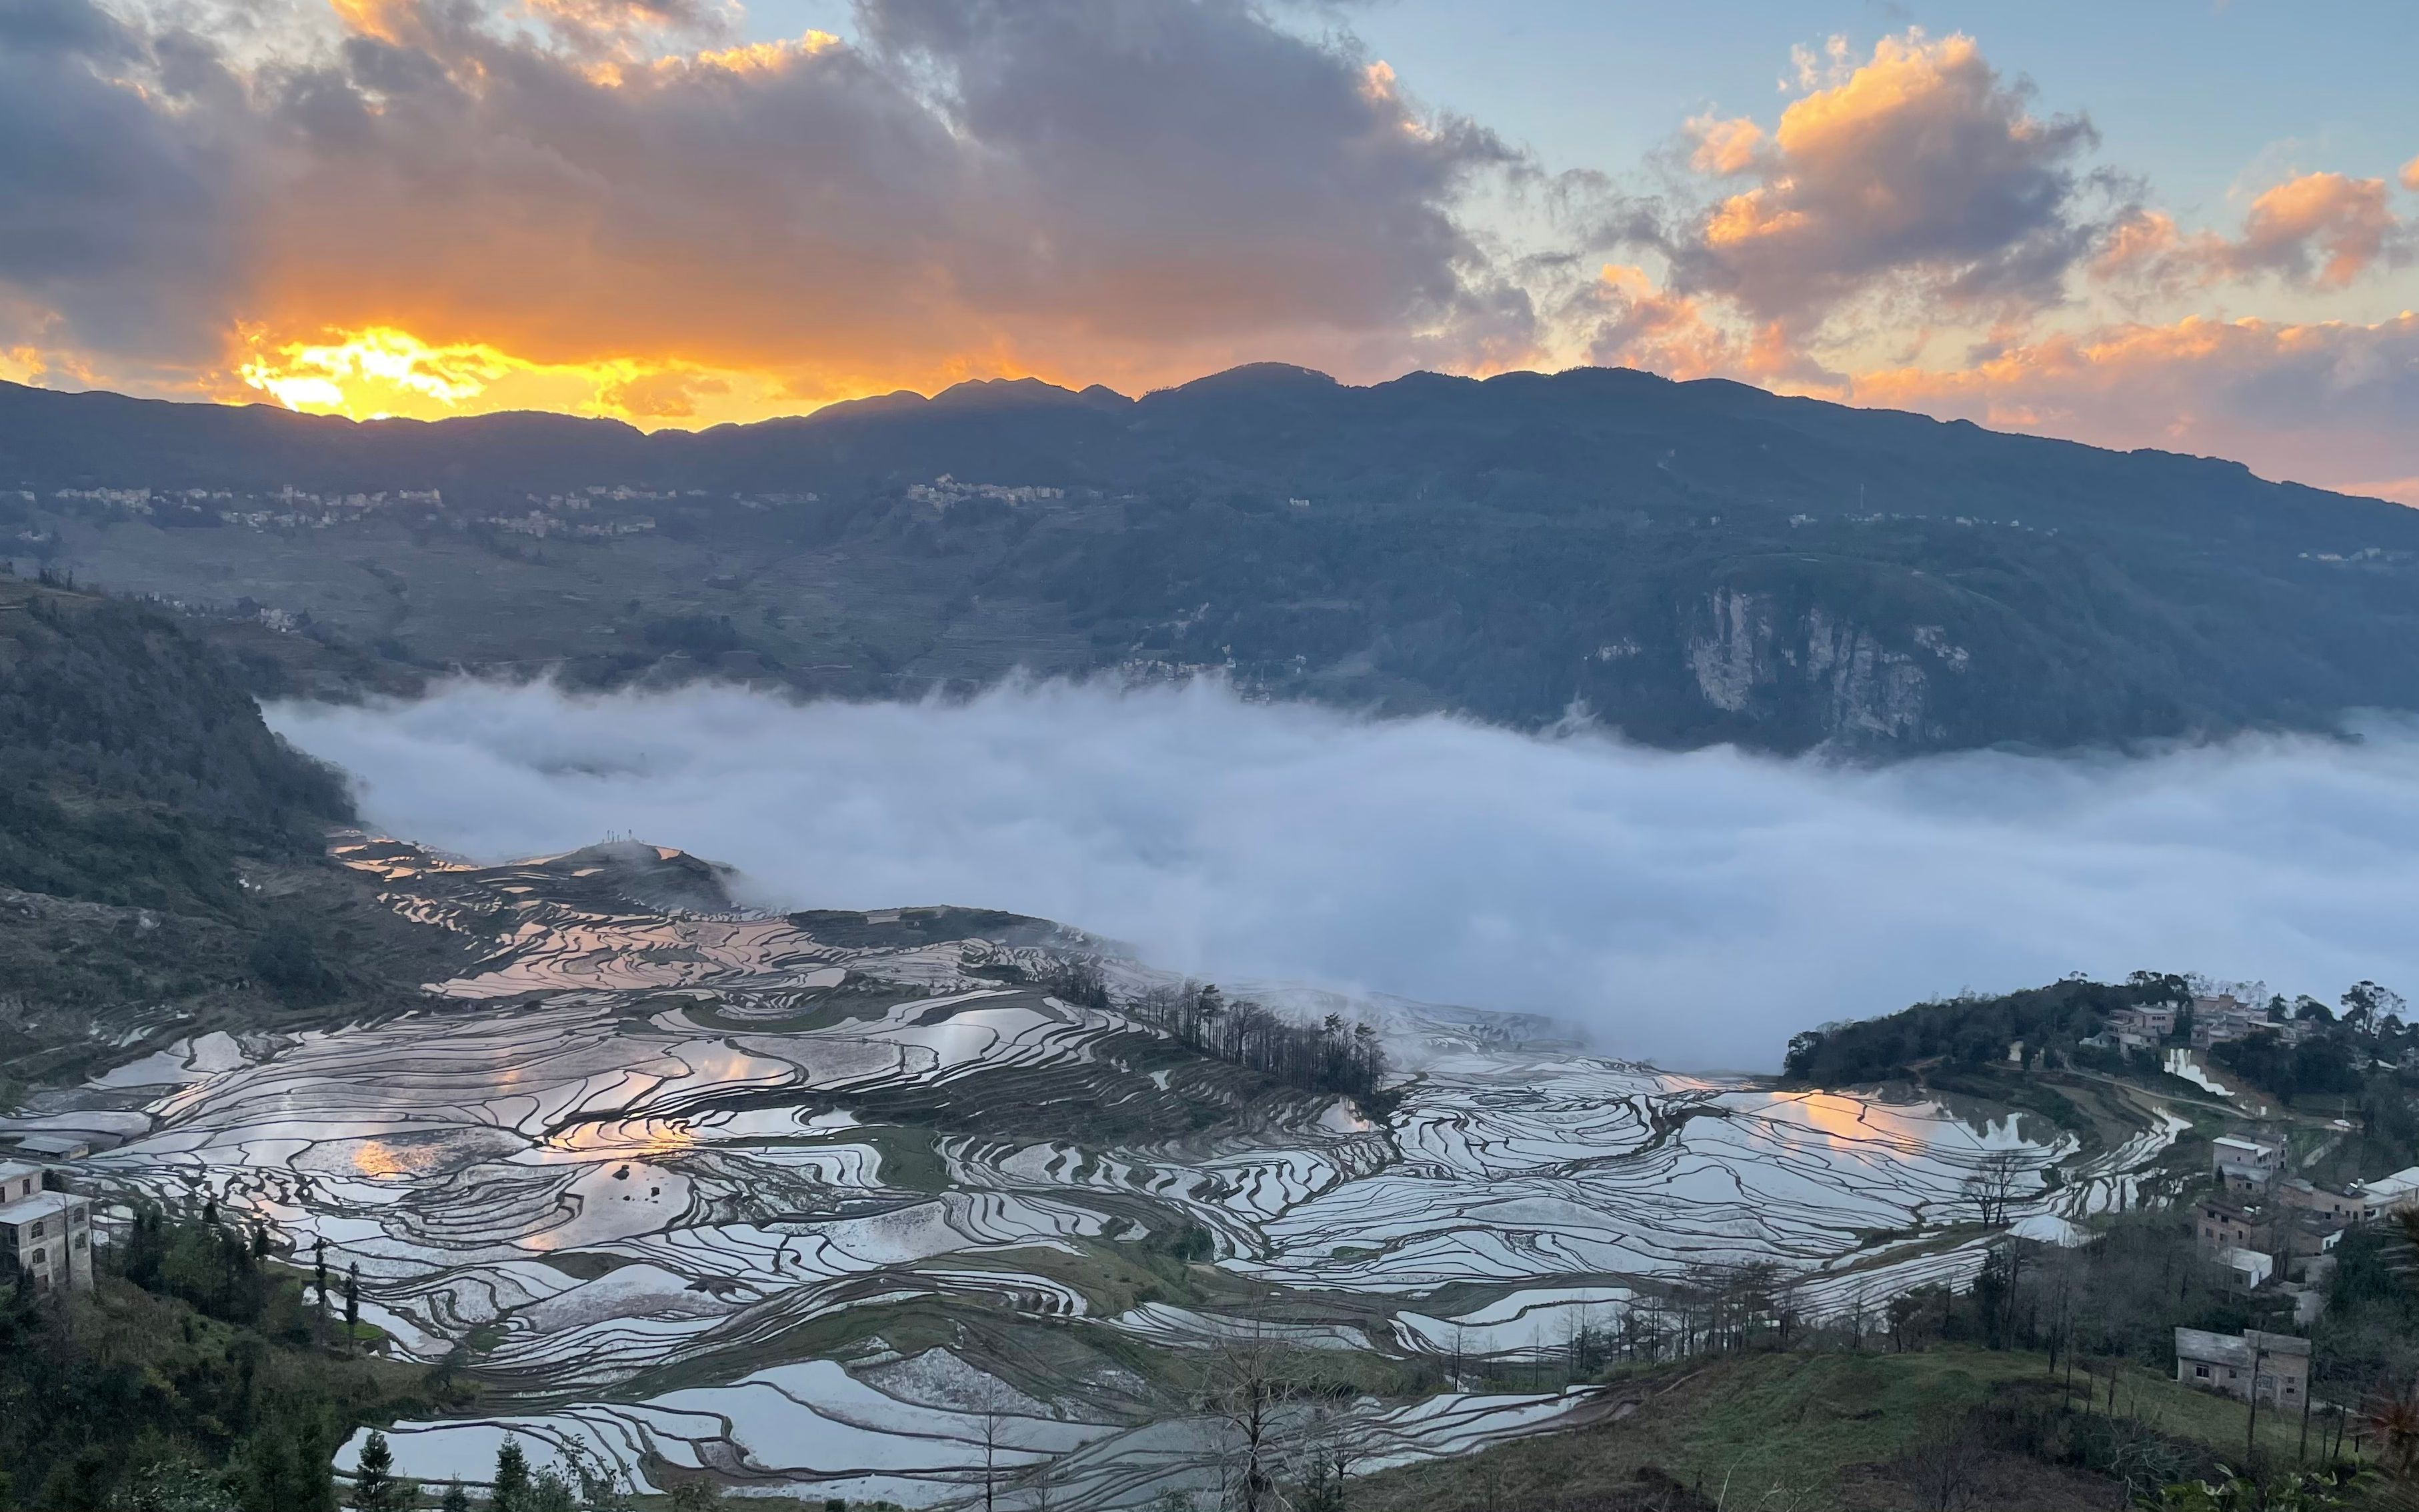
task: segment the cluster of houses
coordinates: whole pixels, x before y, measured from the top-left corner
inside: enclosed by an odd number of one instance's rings
[[[2322,1279],[2325,1260],[2344,1231],[2355,1225],[2374,1222],[2419,1203],[2419,1166],[2337,1189],[2285,1173],[2283,1147],[2258,1138],[2230,1135],[2213,1141],[2212,1165],[2219,1191],[2199,1204],[2195,1222],[2198,1241],[2251,1288],[2264,1285],[2280,1273],[2292,1281],[2314,1282]]]
[[[2216,1044],[2243,1040],[2256,1030],[2273,1030],[2285,1043],[2299,1043],[2311,1031],[2312,1025],[2299,1020],[2272,1021],[2264,1008],[2242,1002],[2230,995],[2196,997],[2190,1006],[2189,1036],[2192,1047],[2205,1051]],[[2186,1010],[2172,1004],[2124,1008],[2110,1014],[2106,1026],[2094,1041],[2112,1047],[2147,1048],[2162,1045],[2176,1035]]]
[[[2196,1240],[2249,1290],[2275,1285],[2294,1298],[2296,1322],[2310,1323],[2322,1304],[2324,1281],[2337,1242],[2346,1230],[2419,1207],[2419,1166],[2336,1189],[2287,1174],[2284,1147],[2265,1139],[2229,1134],[2212,1142],[2212,1169],[2218,1190],[2196,1205],[2194,1220]],[[2238,1336],[2180,1328],[2176,1331],[2178,1381],[2289,1408],[2301,1407],[2307,1389],[2310,1346],[2305,1338],[2250,1330]]]

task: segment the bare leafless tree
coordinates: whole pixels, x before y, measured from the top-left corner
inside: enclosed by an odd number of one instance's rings
[[[2007,1226],[2011,1205],[2022,1185],[2026,1167],[2023,1155],[2011,1149],[1988,1152],[1979,1166],[1964,1180],[1961,1190],[1968,1210],[1982,1226],[1996,1227]]]
[[[1200,1405],[1218,1428],[1220,1475],[1238,1512],[1279,1512],[1278,1475],[1287,1461],[1293,1407],[1302,1391],[1292,1350],[1264,1323],[1255,1319],[1222,1336],[1203,1356]]]

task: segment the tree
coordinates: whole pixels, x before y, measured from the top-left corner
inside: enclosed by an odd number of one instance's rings
[[[419,1489],[413,1481],[393,1474],[391,1445],[383,1434],[373,1429],[368,1435],[357,1461],[353,1486],[352,1505],[361,1512],[407,1512],[417,1501]],[[459,1495],[460,1489],[457,1483],[448,1494]]]
[[[385,1512],[400,1504],[395,1498],[396,1483],[393,1475],[391,1447],[382,1432],[372,1430],[368,1435],[359,1455],[353,1484],[352,1504],[362,1512]]]
[[[359,1264],[355,1262],[349,1266],[344,1289],[345,1304],[345,1317],[348,1338],[357,1335],[360,1323],[359,1282],[360,1278]]]
[[[712,1480],[701,1477],[682,1480],[672,1486],[669,1493],[672,1512],[717,1512],[723,1502],[721,1487]]]
[[[1995,1227],[2005,1227],[2012,1199],[2021,1183],[2027,1165],[2022,1154],[2011,1150],[1991,1151],[1961,1185],[1961,1193],[1981,1225]]]
[[[439,1502],[439,1512],[471,1512],[471,1504],[469,1495],[460,1482],[456,1480],[449,1483]]]
[[[488,1512],[531,1512],[529,1505],[531,1476],[527,1458],[515,1437],[508,1434],[499,1449],[494,1469]]]
[[[1257,1320],[1213,1344],[1203,1365],[1202,1407],[1218,1427],[1217,1462],[1238,1512],[1273,1512],[1279,1507],[1277,1473],[1286,1458],[1284,1441],[1290,1407],[1300,1390],[1287,1350]]]

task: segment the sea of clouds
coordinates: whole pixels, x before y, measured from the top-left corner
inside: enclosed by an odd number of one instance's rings
[[[1135,689],[1064,683],[1009,685],[965,702],[800,703],[723,686],[588,698],[550,687],[455,682],[412,702],[273,705],[270,721],[294,743],[354,774],[368,824],[481,861],[562,852],[622,831],[736,866],[754,903],[784,907],[963,903],[1043,916],[1128,942],[1157,964],[1228,979],[1284,979],[1559,1016],[1588,1026],[1602,1049],[1686,1068],[1770,1069],[1794,1030],[1967,988],[1991,991],[2144,967],[2254,980],[2329,997],[2363,977],[2419,991],[2419,727],[2375,724],[2356,742],[2263,736],[2128,758],[1962,754],[1869,768],[1717,749],[1666,753],[1586,732],[1531,736],[1446,717],[1377,720],[1314,706],[1247,701],[1216,681]]]

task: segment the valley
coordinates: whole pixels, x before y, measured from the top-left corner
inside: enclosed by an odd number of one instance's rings
[[[2155,1201],[2180,1185],[2174,1141],[2192,1125],[2140,1096],[2111,1095],[2093,1129],[2003,1110],[1676,1076],[1591,1054],[1543,1021],[1269,988],[1272,1007],[1375,1024],[1396,1061],[1381,1119],[1345,1097],[1294,1090],[1189,1046],[1124,1008],[1151,991],[1195,991],[1104,944],[1040,921],[956,909],[766,916],[732,905],[712,866],[630,841],[509,867],[475,867],[358,833],[332,853],[399,915],[464,940],[457,969],[410,1010],[292,1031],[175,1038],[85,1084],[37,1094],[8,1128],[79,1135],[101,1146],[74,1174],[114,1198],[262,1224],[274,1255],[359,1273],[358,1314],[389,1352],[477,1384],[475,1412],[393,1427],[398,1467],[426,1479],[484,1480],[505,1431],[610,1464],[660,1491],[701,1473],[743,1491],[939,1506],[1014,1487],[1012,1505],[1144,1506],[1214,1489],[1234,1450],[1201,1381],[1240,1351],[1278,1351],[1329,1380],[1322,1426],[1368,1472],[1461,1453],[1610,1411],[1572,1351],[1644,1360],[1701,1350],[1728,1305],[1810,1327],[1880,1314],[1919,1286],[1969,1286],[2004,1228],[2056,1242],[2079,1220]],[[1074,963],[1110,1006],[1073,1003],[1048,989]],[[2005,1211],[1977,1211],[1976,1184],[1995,1173]]]

